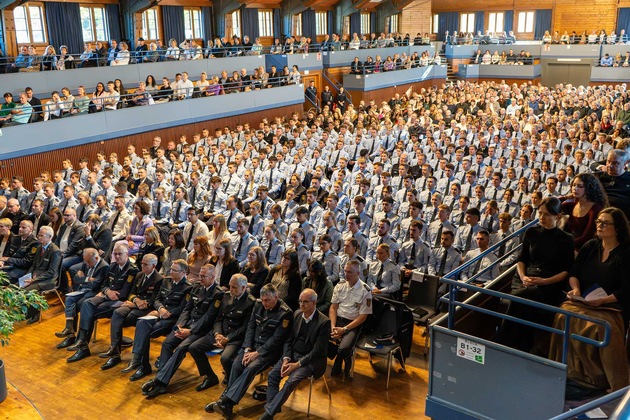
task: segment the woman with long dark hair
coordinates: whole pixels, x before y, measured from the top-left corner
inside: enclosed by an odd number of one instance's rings
[[[328,279],[325,271],[324,266],[320,260],[314,260],[309,263],[308,274],[304,281],[304,288],[314,289],[318,297],[316,306],[319,311],[325,314],[328,313],[331,303],[333,291],[333,285]]]
[[[264,284],[269,272],[269,270],[263,249],[259,246],[255,246],[248,251],[247,258],[247,262],[240,273],[244,274],[247,278],[250,291],[256,298],[259,298],[260,290]]]
[[[284,301],[293,310],[297,310],[299,306],[298,302],[300,293],[302,289],[302,281],[300,275],[297,251],[288,250],[284,252],[282,260],[280,264],[272,269],[267,277],[265,284],[270,283],[274,285],[278,292],[278,297]]]

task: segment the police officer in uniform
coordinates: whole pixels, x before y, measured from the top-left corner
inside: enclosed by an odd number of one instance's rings
[[[404,278],[409,280],[412,274],[412,271],[418,269],[423,272],[426,272],[427,266],[431,251],[421,238],[423,223],[417,220],[413,220],[410,225],[410,239],[403,243],[399,256],[399,264]]]
[[[372,295],[369,287],[359,279],[361,268],[359,262],[350,260],[344,268],[345,282],[338,283],[333,292],[329,314],[332,329],[331,338],[339,343],[338,353],[331,371],[331,376],[339,376],[342,371],[342,362],[345,362],[345,375],[349,375],[352,364],[352,354],[360,331],[360,327],[372,312]]]
[[[430,275],[442,276],[460,265],[462,257],[460,252],[453,246],[454,238],[454,233],[449,230],[442,231],[441,242],[441,246],[432,250],[427,270]]]
[[[361,229],[361,220],[359,216],[355,215],[351,215],[348,217],[347,228],[343,235],[344,242],[352,238],[356,239],[358,243],[359,248],[358,249],[359,254],[362,258],[366,258],[367,251],[369,243],[369,239]]]
[[[312,259],[317,259],[321,261],[323,265],[328,278],[334,286],[339,281],[341,265],[340,264],[340,258],[331,250],[332,242],[332,236],[325,234],[319,238],[319,245],[320,251],[313,253]]]
[[[163,280],[161,274],[157,272],[156,267],[158,263],[158,257],[153,254],[147,254],[142,258],[141,265],[141,270],[136,276],[133,287],[128,299],[118,308],[114,312],[111,319],[110,330],[110,347],[105,353],[99,353],[99,357],[108,359],[101,367],[102,370],[107,370],[115,366],[121,362],[121,343],[123,335],[123,328],[126,326],[136,325],[139,318],[148,314],[152,309]]]
[[[207,412],[216,412],[228,419],[232,417],[233,408],[242,398],[255,376],[278,361],[282,354],[284,342],[290,337],[292,325],[293,313],[286,303],[277,297],[277,289],[271,284],[266,284],[260,291],[260,301],[256,303],[249,321],[244,342],[240,351],[233,364],[226,390],[218,401],[208,404],[205,408]]]
[[[368,265],[366,261],[358,252],[359,245],[357,240],[353,238],[348,238],[344,243],[344,251],[340,257],[340,264],[342,268],[346,266],[347,262],[353,260],[357,261],[360,265],[361,270],[360,273],[360,279],[363,281],[367,281],[368,271]],[[345,271],[342,269],[340,272],[340,281],[345,281]]]
[[[207,352],[215,348],[223,349],[220,360],[227,379],[231,370],[233,361],[243,342],[250,316],[256,302],[256,298],[247,291],[247,278],[241,274],[234,274],[230,280],[229,285],[229,293],[224,293],[212,331],[191,345],[189,351],[197,366],[200,376],[205,376],[204,381],[196,387],[196,391],[202,391],[220,383],[218,377],[213,371],[208,361]],[[227,380],[223,380],[226,385]]]
[[[7,274],[12,283],[17,283],[19,278],[26,274],[26,273],[31,266],[34,260],[38,245],[37,239],[33,234],[33,223],[28,220],[22,220],[19,226],[18,235],[12,238],[9,250],[9,256],[0,258],[0,266]]]
[[[80,328],[75,344],[67,348],[68,351],[75,351],[77,352],[66,360],[70,363],[75,362],[90,356],[90,351],[88,345],[89,340],[92,334],[95,320],[99,318],[107,318],[111,317],[116,307],[120,305],[119,301],[125,301],[130,294],[133,284],[134,279],[138,271],[136,267],[128,258],[128,248],[126,242],[117,242],[112,253],[114,262],[109,266],[109,273],[101,289],[95,296],[84,301],[81,306],[80,310],[81,314],[79,326]]]
[[[136,370],[130,378],[131,381],[136,381],[146,376],[152,372],[149,358],[150,344],[150,338],[167,335],[172,329],[190,298],[191,287],[185,276],[188,270],[188,263],[184,260],[178,259],[172,262],[170,278],[163,282],[153,306],[154,310],[146,315],[153,315],[158,319],[142,319],[138,321],[135,332],[132,359],[122,372],[126,373]]]
[[[389,259],[390,253],[389,245],[384,243],[377,246],[376,257],[371,263],[367,283],[371,290],[373,295],[379,295],[388,298],[397,299],[401,287],[400,268]]]
[[[142,392],[150,398],[166,393],[168,384],[185,357],[192,343],[205,336],[211,329],[218,313],[223,295],[223,291],[215,284],[215,265],[207,264],[200,269],[200,283],[193,287],[190,297],[174,328],[163,342],[159,359],[159,370],[155,378],[142,385]]]

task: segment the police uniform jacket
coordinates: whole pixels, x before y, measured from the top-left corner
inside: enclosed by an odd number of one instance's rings
[[[210,331],[213,325],[219,311],[221,300],[223,296],[223,291],[213,283],[210,287],[206,288],[204,285],[200,284],[195,285],[190,293],[189,298],[176,324],[181,325],[186,328],[190,328],[192,334],[205,335]]]
[[[431,252],[428,246],[419,238],[415,243],[415,250],[414,249],[414,241],[411,239],[404,243],[399,254],[399,264],[401,268],[404,267],[412,269],[418,269],[425,270],[429,260]],[[412,252],[415,251],[415,256]]]
[[[340,281],[345,281],[345,273],[344,269],[346,265],[350,260],[354,260],[359,262],[360,266],[360,278],[362,281],[366,281],[369,273],[369,269],[367,261],[363,257],[357,253],[351,258],[346,254],[344,253],[340,255],[340,264],[341,268],[340,273]]]
[[[123,301],[127,300],[133,286],[133,281],[138,271],[137,267],[130,261],[128,261],[122,268],[115,262],[110,265],[108,275],[101,290],[105,294],[107,290],[120,291],[119,300]]]
[[[154,308],[159,311],[159,309],[164,308],[171,313],[170,319],[177,319],[182,312],[187,302],[188,296],[192,288],[185,277],[176,284],[172,279],[165,279],[162,283],[160,290],[154,304]]]
[[[36,251],[37,251],[38,243],[37,239],[32,235],[23,240],[20,236],[15,236],[13,237],[9,246],[9,257],[6,263],[7,266],[11,266],[14,268],[19,268],[28,269],[31,265],[34,259]]]
[[[311,260],[319,259],[323,264],[326,273],[329,280],[335,285],[339,280],[341,268],[341,264],[340,259],[334,252],[330,251],[324,254],[320,251],[313,254]]]
[[[81,263],[79,271],[82,271],[84,275],[83,277],[76,275],[74,276],[73,281],[79,285],[79,289],[90,290],[96,293],[101,289],[108,275],[109,269],[109,265],[101,258],[98,263],[91,269],[85,262]],[[89,281],[88,278],[88,274],[93,280]]]
[[[145,274],[139,271],[135,278],[134,284],[130,293],[128,300],[132,302],[137,298],[141,299],[147,302],[147,307],[153,307],[159,291],[160,291],[163,280],[162,275],[156,270],[145,279]]]
[[[305,366],[311,364],[313,368],[313,375],[316,379],[324,374],[327,366],[327,354],[328,342],[331,332],[331,324],[329,318],[316,309],[309,323],[313,323],[308,327],[308,332],[304,340],[305,347],[312,350],[306,354],[297,354],[294,350],[294,344],[301,331],[302,325],[306,322],[304,318],[301,310],[296,311],[293,318],[293,322],[290,339],[285,342],[284,349],[282,357],[290,360],[299,362],[300,366]]]
[[[285,302],[279,298],[275,306],[270,310],[265,309],[261,302],[257,301],[252,312],[248,325],[243,345],[243,349],[250,349],[258,352],[259,356],[267,361],[272,362],[279,359],[282,353],[284,342],[288,339],[291,332],[291,326],[293,318],[293,312]]]
[[[361,315],[367,315],[372,314],[372,295],[370,287],[359,279],[353,287],[347,282],[341,282],[336,285],[333,291],[332,304],[338,304],[337,313],[337,317],[353,320],[357,318]]]
[[[439,275],[440,268],[442,259],[445,252],[447,252],[447,257],[443,272],[442,274],[448,273],[460,265],[461,261],[461,254],[453,245],[447,249],[443,247],[437,248],[432,251],[429,261],[428,270],[428,274],[433,275]]]
[[[380,289],[384,293],[392,295],[400,290],[401,283],[400,278],[400,268],[389,259],[382,263],[378,260],[374,260],[370,265],[370,270],[367,283],[371,287]],[[383,271],[380,280],[378,275],[381,269],[381,264],[383,268]]]
[[[61,252],[57,246],[53,243],[50,243],[44,251],[41,244],[37,248],[33,262],[29,271],[36,282],[43,283],[54,284],[59,274],[60,264],[62,257]]]
[[[229,293],[224,293],[222,297],[218,314],[214,323],[213,333],[222,335],[227,338],[229,343],[237,344],[241,344],[245,338],[245,334],[252,311],[256,302],[256,300],[249,292],[245,291],[240,298],[232,299]]]
[[[364,258],[366,258],[367,251],[369,243],[368,237],[360,230],[353,234],[349,231],[346,231],[343,236],[344,241],[348,239],[352,239],[352,238],[356,239],[359,245],[358,253]]]

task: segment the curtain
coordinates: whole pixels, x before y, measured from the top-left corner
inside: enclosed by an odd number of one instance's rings
[[[334,25],[334,15],[332,10],[329,10],[327,13],[327,21],[328,29],[327,33],[330,35],[331,35],[335,32]]]
[[[513,30],[514,12],[513,10],[506,10],[504,13],[504,28],[505,32],[509,34],[510,33],[508,32]]]
[[[252,41],[259,36],[258,8],[246,8],[244,4],[241,8],[242,32],[243,36],[247,35]]]
[[[438,14],[438,30],[437,39],[441,41],[445,41],[445,32],[449,31],[452,35],[453,31],[459,31],[459,12],[444,12]]]
[[[214,33],[213,28],[213,22],[212,7],[202,7],[202,19],[205,37],[205,41],[212,41]]]
[[[535,21],[534,36],[536,40],[541,40],[546,30],[552,32],[551,24],[552,18],[552,9],[547,9],[543,10],[535,10]]]
[[[49,43],[55,47],[58,52],[61,45],[67,45],[69,53],[73,54],[82,53],[84,49],[83,42],[83,33],[80,25],[71,25],[67,22],[81,22],[80,13],[80,8],[78,3],[67,3],[52,2],[46,3],[45,12],[47,22],[48,36]]]
[[[301,13],[302,19],[302,34],[303,36],[311,39],[313,43],[316,43],[316,24],[315,11],[311,9],[307,9]]]
[[[370,12],[370,32],[377,32],[377,13],[375,12]],[[370,34],[366,34],[368,39],[370,38]]]
[[[107,21],[110,39],[121,40],[122,36],[121,25],[119,10],[119,4],[107,4],[105,7],[106,11]]]
[[[352,36],[354,33],[361,34],[361,13],[362,12],[358,11],[350,15],[350,37],[352,40]]]
[[[626,36],[628,36],[630,32],[630,8],[618,8],[617,32],[616,32],[618,36],[622,29],[625,29]]]
[[[183,6],[161,6],[164,34],[164,39],[167,40],[173,38],[179,43],[183,42],[186,38],[185,29]],[[167,45],[168,40],[164,43]]]
[[[485,20],[484,22],[485,16],[485,12],[481,11],[477,11],[479,12],[475,12],[475,23],[474,34],[472,35],[476,35],[478,32],[485,33],[484,28]]]
[[[278,8],[273,10],[273,32],[274,38],[276,38],[281,39],[282,31],[282,23],[281,10]]]

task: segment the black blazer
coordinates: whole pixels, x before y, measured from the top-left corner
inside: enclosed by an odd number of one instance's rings
[[[258,298],[260,294],[260,290],[264,284],[269,272],[269,268],[263,268],[254,273],[250,271],[247,267],[243,267],[242,273],[247,277],[248,283],[254,285],[250,288],[250,292],[254,297]]]
[[[298,299],[299,301],[299,296],[302,290],[302,280],[299,273],[294,273],[296,274],[291,275],[285,280],[289,282],[287,296],[282,299],[292,310],[297,310],[299,307]],[[265,282],[265,284],[271,283],[271,281],[276,272],[282,269],[280,265],[277,265],[274,269],[270,271]]]
[[[221,273],[219,284],[222,288],[229,288],[229,282],[232,276],[236,274],[240,273],[240,267],[238,261],[234,257],[231,261],[223,266]],[[211,262],[216,265],[218,258],[213,258]]]
[[[85,262],[81,263],[80,269],[75,271],[71,269],[69,272],[74,283],[79,284],[81,289],[87,289],[91,290],[95,293],[98,293],[101,289],[109,273],[109,264],[101,258],[91,276],[94,280],[90,282],[86,281],[86,277],[90,269]],[[84,275],[83,277],[77,276],[77,271],[81,271]]]
[[[85,235],[84,231],[83,229],[85,225],[80,221],[76,220],[70,227],[65,223],[61,225],[59,231],[55,240],[55,245],[60,246],[61,240],[64,236],[66,229],[71,229],[68,239],[68,246],[66,250],[63,254],[64,257],[72,256],[77,254],[81,249],[81,243]]]
[[[316,309],[311,320],[313,324],[309,329],[306,339],[306,347],[312,350],[308,353],[299,357],[293,352],[293,344],[300,331],[304,319],[302,315],[302,311],[298,310],[294,314],[291,338],[285,342],[283,354],[283,358],[289,358],[293,363],[299,360],[301,367],[310,364],[313,366],[313,376],[317,378],[321,377],[325,372],[327,364],[327,352],[328,342],[331,332],[331,323],[328,317]]]
[[[33,263],[29,271],[36,282],[44,283],[48,286],[54,287],[54,284],[59,275],[59,271],[61,263],[62,255],[60,250],[54,243],[50,243],[42,255],[42,248],[41,243],[37,248]]]
[[[82,250],[83,249],[91,247],[103,252],[101,255],[101,257],[109,262],[112,245],[112,238],[113,234],[111,229],[107,227],[105,223],[102,223],[100,227],[96,231],[92,232],[91,236],[89,239],[84,236],[80,245]]]

